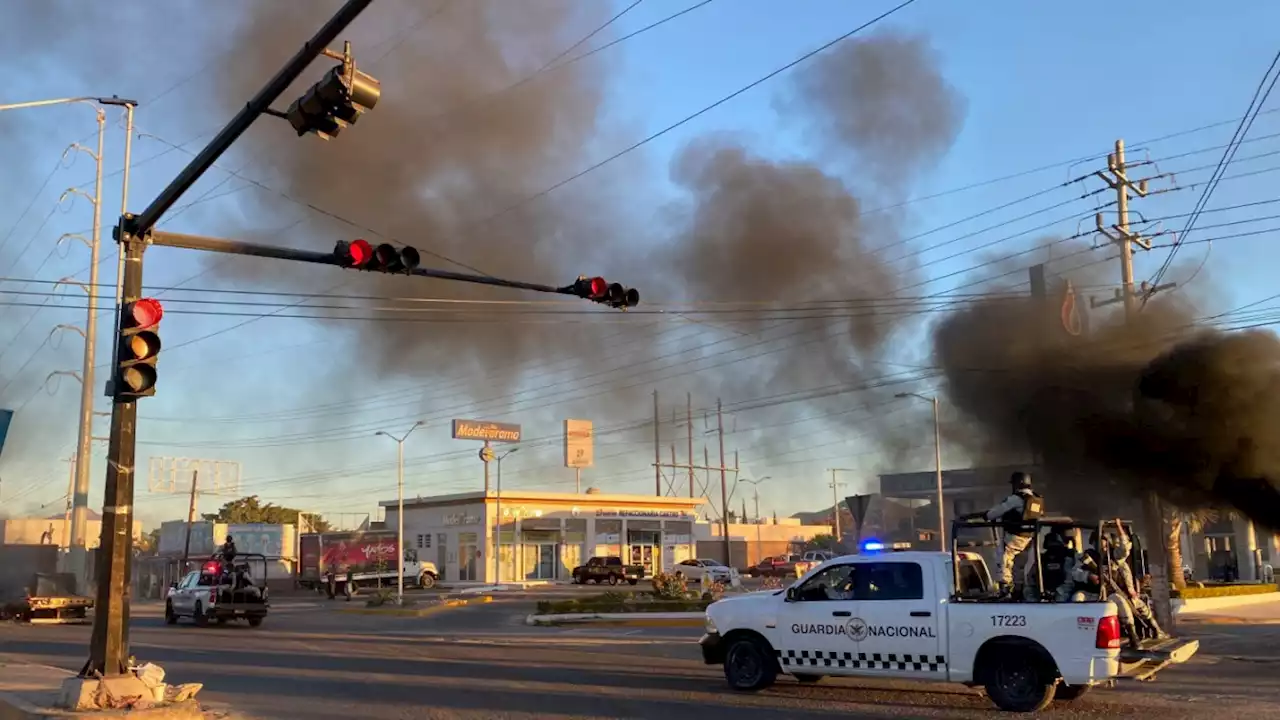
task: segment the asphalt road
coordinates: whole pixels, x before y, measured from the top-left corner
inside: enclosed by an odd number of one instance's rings
[[[164,626],[158,606],[135,608],[132,635],[133,653],[166,668],[169,682],[204,682],[200,698],[261,719],[351,720],[422,720],[426,718],[706,718],[811,720],[842,718],[1001,718],[983,697],[960,686],[841,680],[803,687],[785,678],[765,693],[747,695],[728,692],[718,668],[702,665],[695,643],[699,631],[689,628],[528,628],[521,622],[531,603],[523,597],[416,618],[373,616],[345,612],[340,608],[360,605],[303,598],[278,601],[266,623],[256,630],[240,624],[222,627]],[[1202,637],[1202,651],[1190,664],[1162,673],[1156,683],[1093,692],[1077,704],[1045,713],[1050,718],[1258,718],[1275,717],[1280,703],[1280,626],[1186,625],[1184,630]],[[76,670],[83,661],[89,628],[0,625],[0,659],[41,663]]]

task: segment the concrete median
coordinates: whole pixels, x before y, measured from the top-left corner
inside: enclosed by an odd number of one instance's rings
[[[591,624],[640,627],[702,627],[705,622],[705,612],[684,612],[656,613],[593,613],[531,614],[525,619],[528,626],[549,626],[571,624]]]
[[[493,596],[484,596],[443,600],[426,605],[399,606],[392,603],[376,607],[340,607],[337,611],[355,614],[406,617],[424,617],[451,609],[493,602]]]

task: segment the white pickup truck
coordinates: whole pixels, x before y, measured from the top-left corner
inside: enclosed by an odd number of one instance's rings
[[[706,663],[723,665],[727,682],[735,690],[752,691],[769,687],[782,672],[803,683],[817,682],[826,676],[888,677],[981,686],[996,706],[1006,711],[1029,712],[1042,709],[1054,700],[1071,701],[1092,687],[1120,678],[1149,679],[1168,664],[1184,662],[1198,650],[1198,640],[1147,641],[1140,650],[1122,649],[1123,639],[1115,605],[1109,603],[989,602],[991,579],[983,559],[976,553],[912,552],[890,552],[835,558],[814,569],[784,591],[760,592],[712,603],[706,610],[706,633],[700,642]]]

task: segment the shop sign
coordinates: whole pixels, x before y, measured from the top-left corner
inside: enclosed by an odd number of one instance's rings
[[[444,516],[444,525],[448,526],[467,525],[475,525],[481,523],[479,516],[464,513],[449,514]]]
[[[694,517],[694,513],[685,510],[627,509],[598,509],[595,513],[596,518],[647,518],[670,519],[685,519]]]

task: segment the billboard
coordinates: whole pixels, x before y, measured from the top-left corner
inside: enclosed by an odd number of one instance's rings
[[[233,537],[238,553],[260,554],[270,558],[291,558],[293,554],[293,539],[292,526],[258,523],[248,524],[227,524],[225,534]]]
[[[565,467],[572,468],[584,468],[593,466],[593,429],[592,422],[588,420],[581,420],[565,419],[564,424],[564,459]]]
[[[158,553],[163,556],[181,557],[183,555],[188,523],[182,520],[164,521],[161,526]],[[189,556],[195,557],[212,555],[215,548],[215,530],[214,523],[206,521],[199,521],[191,524],[191,530]]]
[[[452,423],[452,439],[478,440],[492,442],[519,442],[521,438],[521,428],[520,424],[502,423],[490,421],[454,419]]]

